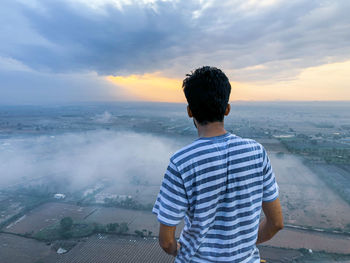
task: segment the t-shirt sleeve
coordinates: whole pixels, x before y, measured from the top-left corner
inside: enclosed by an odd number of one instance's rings
[[[152,211],[156,215],[159,222],[165,225],[171,226],[175,226],[179,224],[183,218],[188,208],[188,201],[182,177],[174,163],[170,161],[162,182],[161,188]]]
[[[269,158],[265,149],[263,147],[263,196],[262,201],[264,202],[268,202],[273,201],[278,198],[279,192],[279,188],[275,178],[275,175],[272,168]]]

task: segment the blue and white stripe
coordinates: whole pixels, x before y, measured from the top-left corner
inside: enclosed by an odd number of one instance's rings
[[[177,226],[184,217],[185,226],[180,237],[181,250],[174,262],[260,262],[258,250],[255,245],[257,238],[262,202],[274,201],[278,196],[278,188],[270,162],[265,150],[261,145],[253,140],[241,138],[227,132],[225,135],[206,138],[200,138],[177,152],[172,156],[163,180],[160,191],[154,206],[153,211],[157,216],[159,222],[169,226]]]

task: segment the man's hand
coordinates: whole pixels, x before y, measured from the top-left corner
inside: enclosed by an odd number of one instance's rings
[[[169,226],[162,224],[160,224],[159,237],[159,243],[163,250],[167,253],[171,255],[176,256],[178,251],[180,248],[180,244],[175,240],[175,236],[176,226]]]
[[[277,199],[271,202],[263,202],[262,204],[262,208],[265,215],[265,219],[260,223],[258,234],[257,244],[265,242],[271,239],[277,232],[283,228],[283,220],[282,211],[279,199],[277,197]]]
[[[181,245],[178,241],[177,243],[177,251],[179,251],[181,247]]]

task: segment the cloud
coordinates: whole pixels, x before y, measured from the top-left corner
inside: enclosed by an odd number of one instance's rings
[[[1,63],[0,66],[0,104],[6,105],[17,104],[39,104],[46,105],[54,103],[71,103],[89,101],[108,101],[129,100],[132,98],[122,90],[94,72],[78,73],[71,74],[67,73],[63,73],[57,74],[45,72],[39,72],[27,69],[23,70],[18,69],[24,65],[14,63],[9,63],[13,69],[9,70],[1,70]]]
[[[89,71],[95,71],[101,74],[113,74],[127,72],[142,72],[155,69],[155,63],[169,59],[173,52],[169,52],[172,46],[176,46],[177,38],[181,34],[173,35],[176,27],[185,27],[177,17],[178,13],[173,13],[166,2],[159,7],[161,11],[156,13],[153,8],[141,5],[127,5],[121,10],[112,5],[106,5],[104,14],[82,4],[78,6],[65,1],[41,1],[40,4],[45,11],[23,5],[19,6],[23,15],[27,20],[34,32],[42,37],[50,43],[49,45],[29,44],[19,42],[14,46],[5,50],[7,56],[16,59],[37,70],[50,70],[54,72]]]
[[[347,12],[350,7],[350,3],[342,1],[213,1],[182,1],[94,1],[87,5],[80,1],[38,1],[35,8],[19,3],[11,7],[19,10],[23,20],[28,21],[27,31],[29,26],[38,39],[36,44],[17,41],[14,47],[6,49],[6,55],[36,69],[49,69],[55,72],[78,71],[95,71],[103,75],[114,75],[160,71],[168,67],[179,67],[179,63],[187,68],[205,64],[220,64],[232,70],[282,60],[300,61],[291,65],[301,67],[324,63],[329,56],[339,59],[349,58],[350,27]],[[18,25],[17,32],[22,33],[22,26]]]

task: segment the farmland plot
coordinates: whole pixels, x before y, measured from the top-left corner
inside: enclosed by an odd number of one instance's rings
[[[86,216],[93,211],[94,207],[81,207],[69,204],[63,203],[46,203],[32,210],[20,218],[16,221],[7,226],[4,230],[8,232],[16,233],[21,234],[37,232],[46,227],[55,223],[59,222],[59,220],[65,217],[71,217],[75,220],[82,220]]]
[[[44,243],[33,240],[20,237],[8,234],[0,234],[0,253],[1,257],[0,262],[3,263],[32,263],[37,261],[44,257],[47,257],[56,253],[48,246]]]
[[[330,229],[338,228],[343,229],[350,223],[350,205],[346,202],[311,170],[303,163],[301,159],[290,154],[284,154],[282,158],[273,153],[269,153],[272,164],[280,189],[280,197],[284,213],[284,218],[286,223],[305,226],[309,226]]]
[[[87,242],[81,243],[75,247],[61,258],[58,263],[78,262],[93,263],[97,262],[101,263],[118,262],[142,263],[146,262],[161,263],[173,262],[174,258],[168,255],[159,247],[158,240],[153,239],[127,238],[122,238],[109,236],[95,235],[97,236],[90,237]]]
[[[329,253],[345,254],[350,255],[350,237],[343,235],[338,235],[323,233],[319,233],[309,232],[304,230],[288,229],[283,229],[271,240],[265,243],[263,245],[278,247],[297,249],[303,248],[307,249],[311,249],[314,251],[323,251]]]

